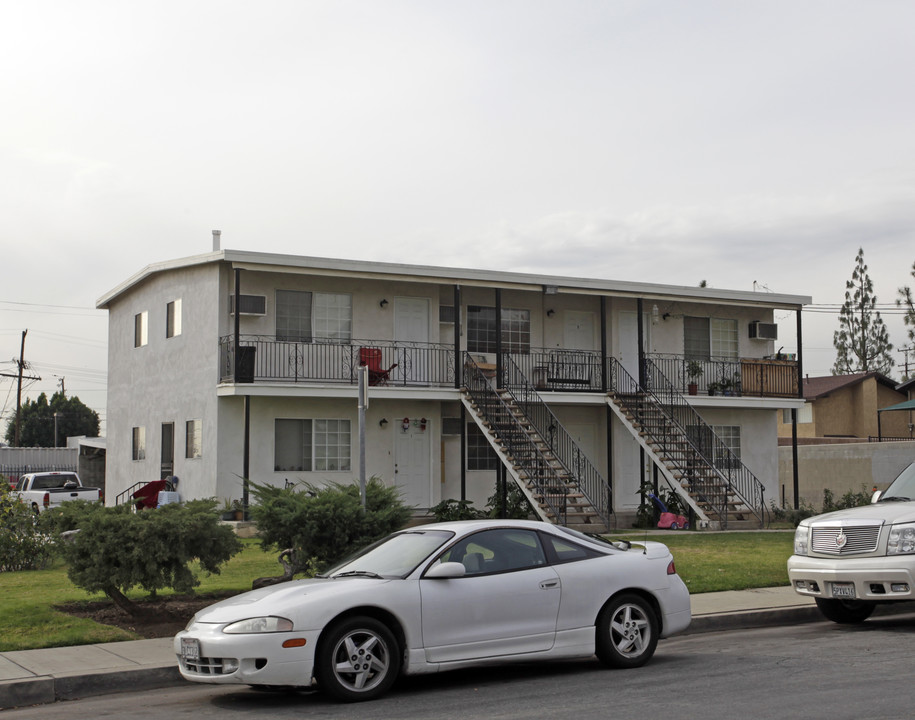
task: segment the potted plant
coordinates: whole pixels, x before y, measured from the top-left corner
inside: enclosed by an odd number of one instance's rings
[[[708,393],[710,396],[714,396],[718,394],[720,389],[718,382],[712,382],[708,384]]]
[[[687,387],[689,395],[697,395],[698,391],[698,379],[703,373],[703,368],[700,362],[695,360],[691,360],[687,363],[686,372],[690,379]]]
[[[232,501],[233,520],[240,521],[244,519],[244,507],[243,503],[241,499],[236,499]]]

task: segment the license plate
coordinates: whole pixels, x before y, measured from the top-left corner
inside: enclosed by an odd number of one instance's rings
[[[856,596],[854,583],[849,582],[845,582],[841,583],[832,583],[832,594],[834,598],[855,598]]]
[[[187,661],[198,661],[200,657],[200,648],[198,639],[186,638],[181,638],[181,657]]]

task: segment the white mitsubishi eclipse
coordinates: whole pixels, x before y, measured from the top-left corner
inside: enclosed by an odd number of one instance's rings
[[[194,682],[304,687],[315,681],[326,692],[343,701],[371,700],[386,691],[401,673],[412,675],[498,662],[594,656],[609,667],[640,667],[652,657],[659,639],[684,630],[691,621],[689,592],[676,572],[670,550],[661,543],[611,543],[567,529],[535,521],[486,520],[431,524],[397,532],[366,548],[318,578],[288,582],[235,596],[200,611],[173,641],[182,676]]]

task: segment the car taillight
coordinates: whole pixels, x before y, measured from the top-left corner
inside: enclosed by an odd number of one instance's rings
[[[49,508],[50,504],[50,496],[48,492],[46,492],[43,497],[43,505],[45,509]]]
[[[670,575],[675,575],[676,571],[675,564],[673,560],[672,559],[667,568],[667,574]]]

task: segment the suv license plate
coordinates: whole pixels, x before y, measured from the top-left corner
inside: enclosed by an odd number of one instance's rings
[[[852,599],[856,597],[855,588],[854,584],[850,582],[843,582],[841,583],[832,583],[832,594],[834,598]]]
[[[196,639],[182,638],[181,643],[181,656],[187,661],[198,661],[200,657],[200,650],[199,641]]]

